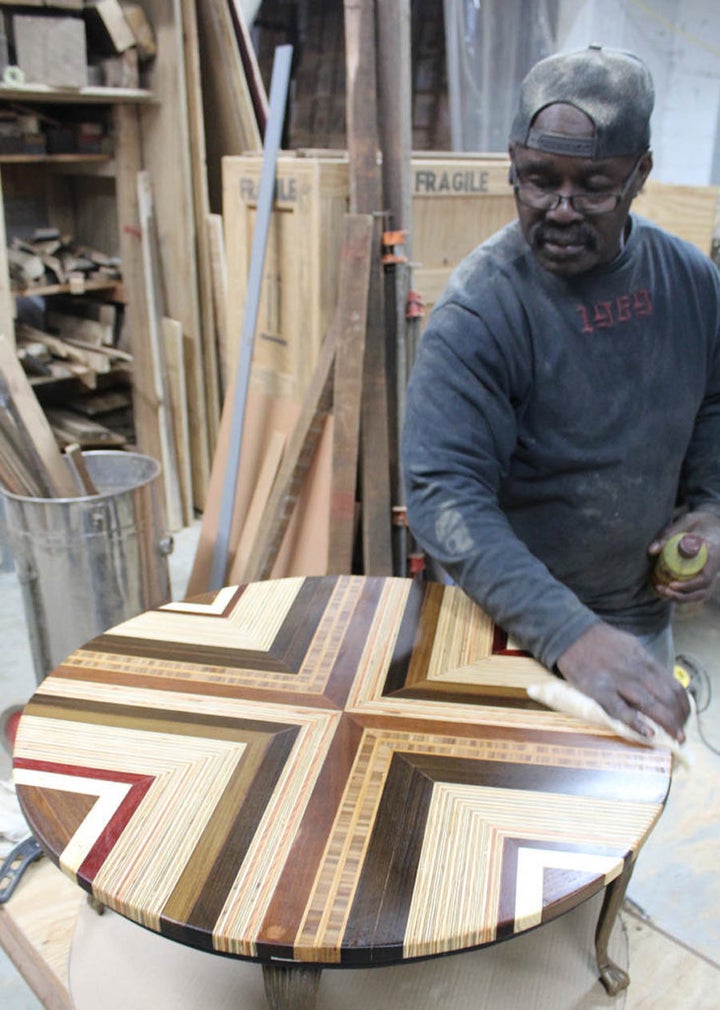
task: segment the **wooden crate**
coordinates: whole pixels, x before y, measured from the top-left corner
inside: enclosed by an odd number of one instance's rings
[[[263,380],[267,392],[292,398],[301,396],[329,321],[337,290],[337,270],[342,216],[348,208],[348,162],[344,151],[315,151],[280,156],[278,163],[276,200],[270,228],[253,361],[253,381]],[[508,162],[505,157],[432,154],[415,155],[412,163],[414,287],[422,293],[429,311],[453,269],[472,248],[514,217],[514,200],[507,180]],[[232,334],[228,360],[235,361],[245,299],[262,158],[256,155],[223,158],[223,207],[228,275],[228,331]]]
[[[508,181],[509,161],[504,155],[415,154],[412,160],[412,233],[413,287],[422,295],[425,305],[425,319],[445,286],[453,269],[478,244],[488,238],[516,216],[513,193]]]
[[[285,155],[279,159],[277,198],[270,235],[254,356],[270,392],[294,398],[302,393],[331,313],[336,292],[341,217],[347,207],[348,167],[345,152],[313,150],[299,156]],[[412,158],[412,232],[410,239],[413,268],[413,287],[423,296],[426,318],[457,264],[476,246],[516,217],[514,197],[508,181],[509,159],[503,155],[418,152]],[[258,155],[224,159],[224,211],[228,256],[229,306],[229,331],[240,334],[261,160]],[[666,184],[650,179],[633,205],[633,210],[711,254],[720,188]]]
[[[348,208],[348,167],[346,157],[299,157],[283,154],[278,161],[275,203],[270,224],[253,359],[253,383],[261,383],[268,394],[298,401],[305,389],[333,311],[337,290],[342,219]],[[223,203],[228,279],[227,329],[231,336],[227,352],[233,376],[243,319],[262,160],[258,155],[223,158]]]

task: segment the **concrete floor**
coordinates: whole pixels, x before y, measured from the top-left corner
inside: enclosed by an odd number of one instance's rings
[[[720,592],[709,603],[679,611],[674,622],[676,652],[692,657],[708,676],[702,684],[700,707],[705,709],[688,725],[688,741],[693,760],[692,769],[676,771],[670,796],[661,819],[641,852],[629,890],[630,911],[624,913],[625,927],[630,936],[630,971],[633,978],[626,1004],[619,996],[618,1003],[630,1010],[687,1010],[687,999],[653,992],[654,969],[658,959],[679,958],[680,971],[703,976],[703,989],[708,989],[704,974],[711,980],[707,1001],[692,999],[693,1010],[720,1005],[716,998],[720,976],[720,874],[716,871],[720,834],[720,690]],[[0,712],[13,703],[22,703],[33,693],[35,682],[18,580],[3,555],[0,539],[0,641],[3,647],[0,662]],[[42,1006],[0,948],[0,1006],[13,1010],[39,1010]],[[193,561],[199,523],[177,534],[170,566],[173,599],[182,598]],[[635,974],[633,970],[633,933],[641,931],[650,947],[650,959],[639,951]],[[0,779],[8,779],[10,772],[8,757],[0,750]]]

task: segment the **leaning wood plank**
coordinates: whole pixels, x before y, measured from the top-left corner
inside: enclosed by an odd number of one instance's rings
[[[228,386],[229,366],[228,331],[227,322],[227,273],[222,214],[208,214],[206,221],[208,243],[210,251],[215,329],[217,337],[217,357],[221,391],[224,396]]]
[[[69,953],[78,913],[84,898],[82,890],[44,857],[28,867],[19,886],[7,903],[0,908],[0,943],[8,956],[46,1010],[72,1010],[67,971]]]
[[[250,92],[260,134],[264,137],[268,116],[268,101],[259,67],[256,52],[249,32],[240,0],[229,0],[230,9],[244,71]]]
[[[271,85],[270,114],[266,135],[248,282],[247,294],[234,387],[230,436],[227,458],[224,462],[224,473],[218,523],[208,585],[209,589],[219,589],[225,582],[231,547],[230,541],[236,497],[236,489],[242,443],[242,436],[262,281],[270,220],[274,199],[276,165],[283,127],[292,56],[292,46],[280,46],[276,48]]]
[[[399,434],[405,407],[405,393],[414,345],[418,335],[418,321],[407,317],[408,294],[412,286],[412,194],[411,190],[412,116],[412,86],[410,9],[409,0],[387,0],[376,6],[378,50],[378,76],[379,106],[382,110],[379,122],[384,204],[389,211],[390,229],[404,232],[404,254],[407,262],[398,262],[385,273],[386,295],[385,337],[386,345],[390,481],[393,507],[404,510],[405,497],[399,457]],[[407,528],[402,523],[392,526],[394,575],[407,575],[408,543]]]
[[[361,457],[363,566],[366,575],[392,575],[390,452],[384,302],[380,257],[383,220],[377,217],[373,248],[363,384]],[[361,0],[357,3],[345,0],[345,35],[348,88],[346,100],[350,185],[350,210],[355,213],[376,213],[383,208],[382,182],[377,158],[378,138],[376,75],[376,16],[374,0]]]
[[[189,526],[193,519],[192,496],[192,473],[190,465],[190,440],[188,415],[185,358],[185,342],[180,322],[164,317],[162,321],[162,337],[167,369],[169,400],[173,418],[173,428],[184,524]]]
[[[0,478],[4,487],[10,492],[31,497],[47,497],[47,486],[29,466],[25,449],[20,440],[18,430],[8,412],[0,408]]]
[[[203,111],[200,61],[195,0],[182,0],[182,13],[187,92],[192,186],[197,259],[199,310],[209,449],[212,455],[216,446],[221,408],[213,296],[212,258],[206,226],[206,220],[209,210],[206,144]]]
[[[119,103],[114,110],[114,117],[117,149],[124,155],[117,159],[116,183],[121,254],[124,283],[129,295],[125,311],[129,344],[134,360],[132,373],[133,407],[136,440],[140,451],[160,462],[162,454],[159,415],[159,405],[154,377],[153,352],[147,336],[150,331],[150,307],[147,295],[138,198],[137,175],[142,166],[140,127],[137,108]]]
[[[311,380],[302,402],[300,415],[291,436],[256,535],[241,581],[245,583],[269,578],[279,551],[303,482],[311,464],[322,434],[324,421],[332,406],[333,372],[338,333],[337,327],[333,324],[324,342]]]
[[[138,202],[141,232],[141,247],[145,277],[145,291],[148,302],[148,314],[149,326],[147,338],[151,348],[156,400],[158,407],[158,415],[167,520],[171,532],[182,528],[183,520],[178,470],[168,389],[167,372],[163,350],[161,332],[163,313],[160,266],[155,227],[153,200],[149,173],[141,170],[138,174]]]
[[[53,356],[64,360],[71,359],[87,365],[87,359],[82,350],[74,347],[58,337],[20,322],[17,327],[16,334],[19,340],[35,341],[43,343]]]
[[[278,473],[287,441],[287,434],[276,429],[271,436],[251,499],[236,551],[229,568],[228,584],[238,584],[244,582],[250,552],[257,538],[261,522],[266,509],[272,488]]]
[[[368,298],[374,229],[372,215],[358,215],[354,220],[352,243],[357,243],[358,253],[353,277],[344,279],[346,283],[352,282],[352,291],[346,292],[340,291],[340,302],[347,310],[338,333],[334,382],[334,428],[328,574],[351,574],[355,525],[357,470],[360,436],[360,424]]]
[[[8,258],[7,239],[4,213],[0,213],[0,333],[4,334],[12,346],[14,346],[14,330],[15,300],[11,289]],[[0,207],[4,206],[3,200],[2,173],[0,173]]]
[[[358,317],[363,317],[368,295],[368,277],[371,256],[372,218],[368,215],[347,215],[345,219],[337,308],[303,401],[299,419],[292,433],[257,534],[242,581],[250,581],[269,578],[301,487],[313,458],[322,433],[323,422],[332,405],[334,370],[338,345],[348,340],[351,331],[357,334]],[[331,556],[327,564],[334,564]]]
[[[69,459],[80,488],[84,495],[94,495],[99,492],[90,475],[79,443],[75,442],[65,446],[65,455]]]
[[[46,314],[46,324],[62,339],[70,338],[82,341],[92,346],[112,345],[112,326],[102,322],[77,316],[60,311],[48,310]]]
[[[211,212],[222,212],[222,187],[221,164],[223,157],[261,150],[263,143],[255,114],[234,31],[227,0],[203,0],[197,3],[197,13],[202,75],[202,91],[206,123],[213,125],[206,133],[209,196]]]
[[[17,359],[14,349],[6,337],[0,334],[0,370],[4,373],[10,395],[42,462],[53,496],[58,497],[77,497],[77,489],[71,474],[63,460],[47,419]]]
[[[143,7],[156,33],[157,55],[153,68],[153,94],[156,101],[142,106],[140,113],[144,167],[156,182],[154,196],[155,216],[162,269],[162,287],[166,314],[180,322],[186,338],[193,343],[192,365],[187,377],[192,447],[193,488],[195,504],[199,510],[204,507],[210,468],[201,325],[198,295],[198,281],[188,114],[188,103],[182,35],[181,0],[143,0]]]

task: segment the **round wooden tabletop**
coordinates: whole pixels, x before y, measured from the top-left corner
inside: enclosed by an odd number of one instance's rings
[[[19,721],[13,771],[20,802],[33,831],[49,855],[102,903],[146,927],[192,946],[267,961],[278,958],[323,965],[388,963],[489,944],[552,919],[618,878],[633,860],[659,815],[670,785],[670,753],[624,742],[604,730],[536,705],[525,688],[552,675],[512,646],[460,589],[406,579],[329,576],[260,582],[152,610],[119,625],[76,651],[41,684]]]

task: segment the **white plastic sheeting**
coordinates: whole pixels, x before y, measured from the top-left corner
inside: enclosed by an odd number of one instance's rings
[[[555,51],[558,0],[444,0],[444,4],[452,148],[459,151],[497,152],[506,151],[508,133],[521,80],[536,61]]]
[[[720,3],[716,0],[444,0],[452,148],[461,151],[504,152],[520,82],[531,65],[542,57],[561,50],[581,48],[591,43],[631,50],[645,60],[654,76],[657,105],[652,119],[653,177],[665,182],[697,185],[720,184]]]

